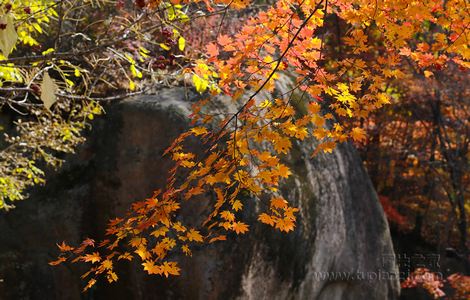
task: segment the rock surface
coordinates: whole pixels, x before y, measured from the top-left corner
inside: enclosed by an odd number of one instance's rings
[[[171,279],[145,275],[138,264],[122,264],[119,282],[109,285],[103,282],[86,294],[80,293],[84,283],[80,279],[81,269],[74,265],[52,267],[46,264],[57,256],[55,243],[63,240],[78,242],[87,236],[100,237],[108,219],[123,214],[132,202],[149,196],[153,190],[163,185],[170,162],[160,156],[174,137],[185,128],[189,105],[193,97],[178,87],[161,91],[157,95],[134,98],[107,107],[107,116],[95,122],[88,141],[75,156],[70,156],[61,171],[51,175],[46,186],[34,190],[29,199],[18,204],[15,210],[0,215],[0,299],[268,299],[397,299],[400,291],[397,279],[382,278],[397,273],[396,267],[390,260],[393,250],[387,223],[372,185],[355,150],[349,145],[341,145],[330,155],[320,155],[310,158],[314,145],[306,143],[295,146],[287,161],[294,173],[283,191],[284,195],[301,209],[296,230],[285,235],[255,221],[256,202],[248,205],[245,219],[252,226],[248,235],[231,237],[231,241],[216,243],[196,251],[192,258],[180,258],[182,275]],[[187,209],[182,212],[184,219],[198,214],[197,210]]]

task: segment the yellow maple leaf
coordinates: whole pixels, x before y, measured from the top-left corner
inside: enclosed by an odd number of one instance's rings
[[[259,106],[261,108],[265,108],[270,107],[272,106],[272,102],[268,99],[264,100]]]
[[[207,129],[204,127],[194,127],[193,129],[192,127],[190,131],[195,135],[197,136],[202,135],[208,133]]]

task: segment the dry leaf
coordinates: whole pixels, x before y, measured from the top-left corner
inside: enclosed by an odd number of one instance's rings
[[[6,25],[5,29],[0,30],[0,49],[5,57],[6,58],[8,58],[9,53],[10,54],[14,47],[17,41],[18,37],[15,27],[14,28],[13,18],[11,14],[7,14],[0,17],[0,24],[6,24]]]
[[[43,102],[45,107],[49,110],[51,106],[55,103],[57,99],[55,95],[58,89],[58,87],[56,83],[52,80],[47,72],[45,72],[41,86],[41,99]]]

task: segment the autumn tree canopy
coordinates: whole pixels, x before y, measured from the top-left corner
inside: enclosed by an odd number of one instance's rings
[[[0,101],[2,109],[11,116],[17,130],[7,134],[0,161],[0,208],[11,208],[17,200],[25,199],[27,187],[44,182],[43,165],[60,166],[60,152],[71,152],[83,141],[82,132],[102,110],[99,104],[173,85],[191,85],[203,98],[193,105],[190,129],[179,136],[164,154],[175,162],[166,188],[133,205],[127,215],[111,220],[104,241],[86,240],[77,247],[60,244],[61,256],[53,265],[66,261],[90,263],[86,290],[102,275],[110,282],[118,280],[113,264],[118,260],[139,260],[148,274],[177,275],[180,271],[177,262],[169,260],[168,254],[179,251],[191,256],[191,245],[225,240],[228,233],[243,234],[250,228],[240,216],[246,201],[259,201],[267,209],[258,216],[259,221],[284,232],[294,231],[297,210],[278,191],[291,172],[282,159],[291,152],[293,144],[315,139],[320,142],[314,153],[331,152],[337,144],[350,140],[359,143],[366,141],[369,129],[380,122],[373,117],[385,106],[401,105],[404,93],[397,93],[417,77],[431,87],[433,81],[457,72],[466,73],[469,67],[468,27],[470,15],[465,1],[351,0],[280,0],[273,3],[242,1],[181,1],[39,0],[1,1],[0,40]],[[199,197],[213,197],[213,209],[198,226],[190,226],[175,219],[181,205]],[[436,146],[453,148],[458,129],[468,133],[469,117],[457,113],[460,127],[435,134]],[[224,114],[216,114],[209,108],[219,99],[218,95],[229,96],[234,109]],[[453,198],[456,213],[467,228],[465,209],[461,204],[468,191],[463,191]],[[275,84],[284,76],[290,76],[294,86],[288,94],[279,94]],[[202,146],[199,152],[190,151],[190,144],[196,141]],[[449,151],[440,153],[449,163],[452,155]],[[274,100],[262,98],[265,92],[272,94]]]

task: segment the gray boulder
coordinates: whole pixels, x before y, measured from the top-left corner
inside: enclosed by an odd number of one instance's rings
[[[187,125],[188,108],[194,96],[180,87],[160,91],[157,95],[139,97],[108,105],[106,116],[96,121],[86,144],[81,147],[77,155],[67,157],[67,162],[59,172],[50,174],[47,185],[33,190],[30,198],[18,204],[15,210],[0,215],[0,299],[268,299],[397,299],[399,294],[398,271],[392,259],[393,249],[387,222],[370,180],[363,167],[360,158],[351,145],[341,145],[331,154],[320,154],[311,159],[314,142],[295,144],[292,153],[285,159],[294,172],[281,192],[300,209],[296,230],[288,234],[281,233],[256,221],[257,206],[254,200],[245,210],[245,218],[251,227],[250,233],[240,236],[231,236],[230,241],[215,243],[196,250],[192,258],[180,257],[182,275],[167,279],[154,275],[146,275],[137,262],[120,265],[120,280],[112,285],[102,282],[85,294],[81,293],[84,283],[79,279],[84,270],[76,265],[49,266],[47,262],[55,259],[57,255],[55,244],[64,240],[77,243],[88,236],[100,238],[109,219],[124,214],[131,203],[149,196],[157,188],[164,187],[166,172],[171,166],[171,162],[161,156],[170,143]],[[190,219],[201,214],[201,207],[191,205],[182,211],[182,218]]]

